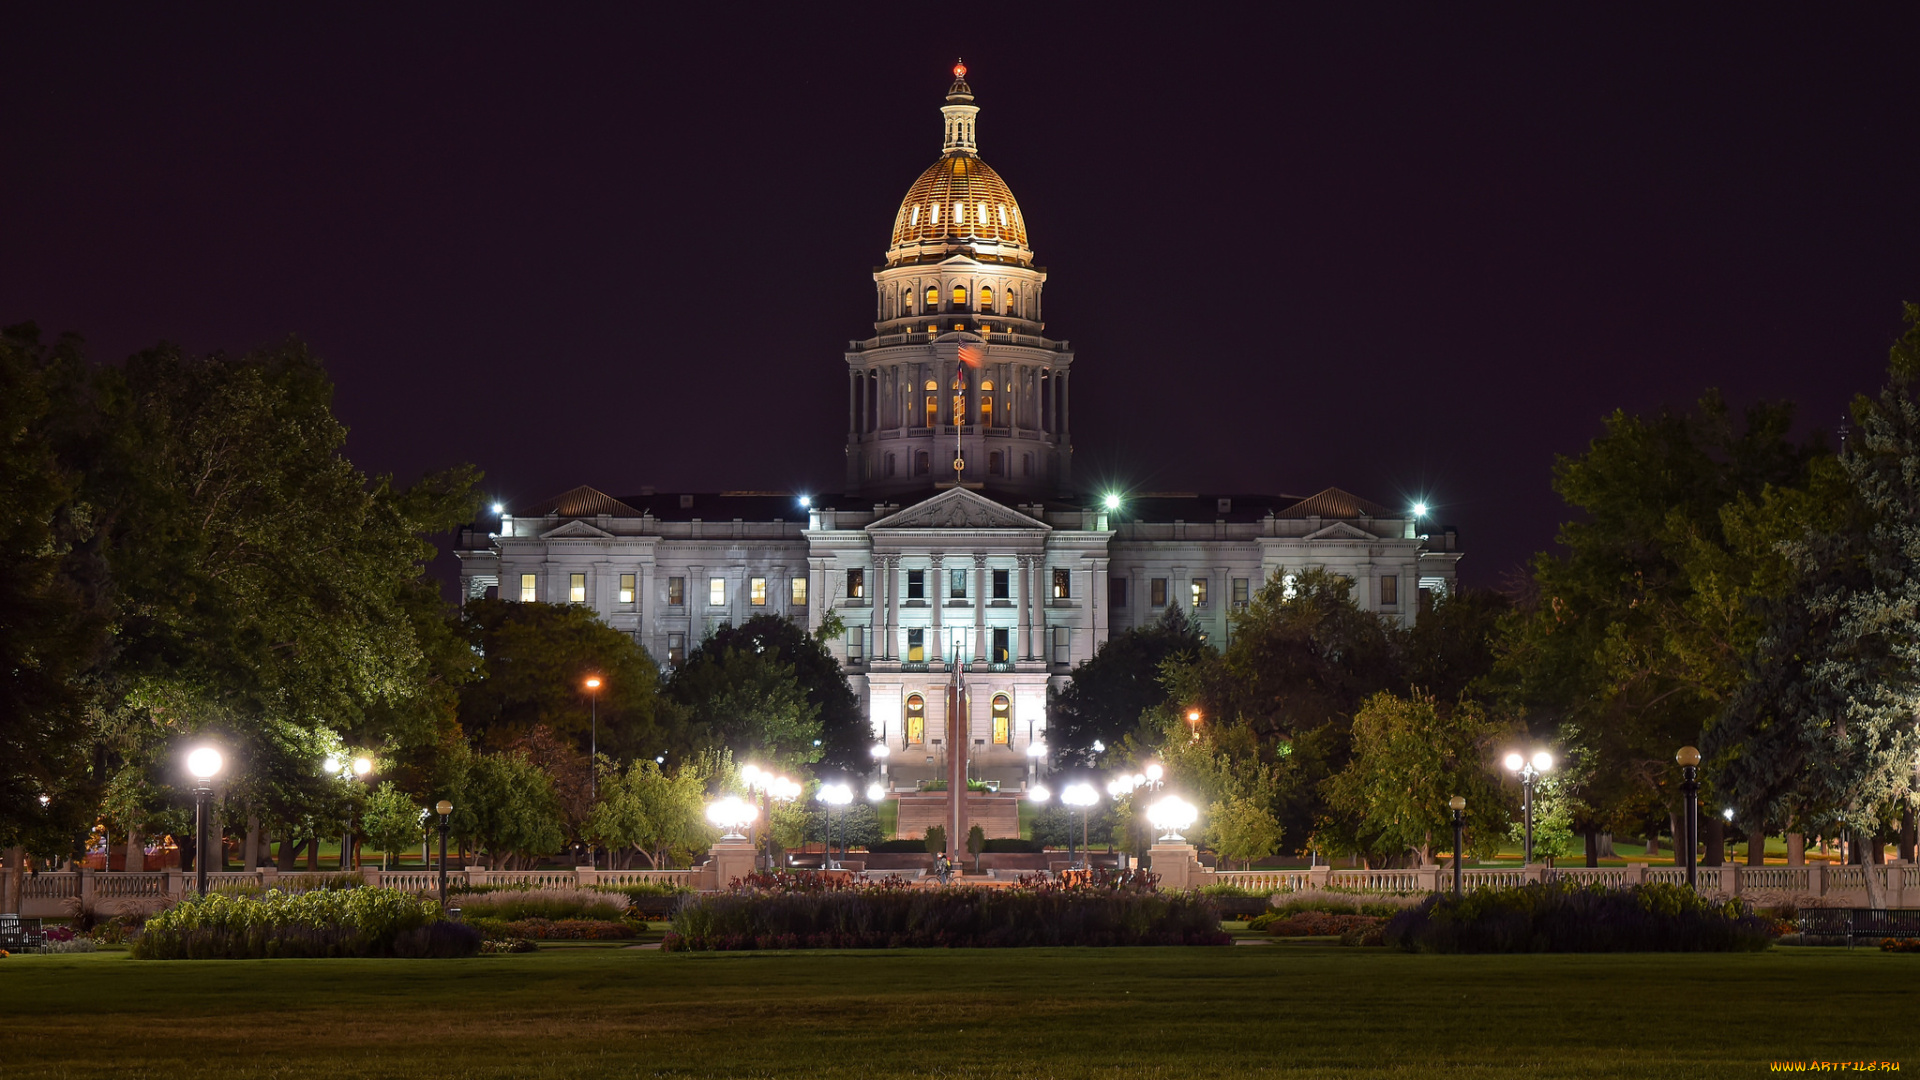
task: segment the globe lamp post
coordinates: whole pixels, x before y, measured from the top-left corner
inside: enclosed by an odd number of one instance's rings
[[[1463,813],[1467,803],[1464,797],[1455,795],[1448,801],[1452,814],[1454,839],[1453,846],[1453,892],[1456,899],[1460,898],[1462,893],[1462,869]]]
[[[823,786],[816,796],[826,807],[826,848],[825,869],[834,869],[833,848],[832,815],[834,806],[844,807],[852,801],[853,795],[851,790],[847,785],[839,783]]]
[[[1505,768],[1519,776],[1523,785],[1523,811],[1525,823],[1523,865],[1531,865],[1533,861],[1533,793],[1536,779],[1552,769],[1553,758],[1546,750],[1536,751],[1529,760],[1517,752],[1506,754],[1504,761]]]
[[[1156,843],[1187,843],[1180,831],[1191,827],[1197,817],[1197,809],[1178,796],[1168,796],[1152,804],[1148,811],[1148,817],[1154,828],[1163,834],[1157,838]]]
[[[447,844],[450,818],[454,806],[449,800],[441,799],[434,808],[440,819],[438,827],[439,837],[439,852],[438,871],[439,898],[443,911],[446,907],[448,882],[447,867]]]
[[[747,838],[740,831],[750,826],[758,815],[757,807],[737,797],[728,797],[708,805],[706,815],[711,823],[724,830],[722,841],[743,841]]]
[[[224,762],[221,753],[212,747],[202,746],[191,751],[187,758],[187,769],[195,781],[194,792],[196,807],[196,843],[195,864],[197,893],[204,897],[207,892],[210,801],[212,790],[211,781],[222,769]]]
[[[1097,804],[1099,800],[1098,792],[1090,784],[1078,783],[1069,786],[1062,792],[1061,797],[1063,804],[1079,809],[1082,819],[1083,830],[1081,839],[1083,851],[1087,847],[1089,831],[1088,821],[1091,807]],[[1073,842],[1069,829],[1069,862],[1084,869],[1090,866],[1090,858],[1083,864],[1074,863]]]
[[[891,751],[890,746],[883,742],[874,745],[870,750],[870,754],[876,763],[879,775],[879,782],[884,785],[888,780],[888,761]]]
[[[1685,797],[1685,862],[1687,881],[1690,888],[1696,887],[1698,830],[1697,809],[1699,785],[1697,771],[1701,756],[1697,748],[1687,744],[1676,753],[1676,761],[1682,767],[1683,777],[1682,790]]]

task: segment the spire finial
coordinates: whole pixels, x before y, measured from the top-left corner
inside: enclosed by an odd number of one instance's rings
[[[962,59],[957,58],[953,71],[956,80],[964,80],[968,70]]]

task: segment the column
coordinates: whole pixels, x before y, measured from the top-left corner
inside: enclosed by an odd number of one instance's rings
[[[873,606],[873,641],[871,647],[877,658],[882,660],[890,659],[892,654],[888,644],[888,624],[890,616],[888,608],[888,591],[887,556],[876,553],[873,558],[870,602]]]
[[[654,611],[657,601],[653,591],[655,583],[653,562],[649,561],[639,567],[639,591],[636,596],[639,610],[641,642],[651,657],[656,653],[655,638]],[[656,661],[664,658],[656,655]]]
[[[1048,631],[1048,621],[1046,617],[1046,559],[1044,555],[1033,556],[1031,562],[1033,614],[1031,628],[1035,640],[1030,647],[1031,654],[1037,659],[1048,660],[1046,636]]]
[[[1070,427],[1069,396],[1069,372],[1063,371],[1058,375],[1057,402],[1059,413],[1057,428],[1063,450],[1069,445]]]
[[[1090,564],[1086,576],[1086,585],[1080,607],[1082,615],[1081,624],[1085,629],[1086,639],[1089,658],[1093,647],[1090,643],[1094,641],[1096,600],[1094,590],[1096,579],[1096,569]]]
[[[988,655],[988,638],[984,616],[987,587],[987,556],[983,554],[973,554],[974,572],[974,618],[975,640],[973,651],[973,659],[977,662],[991,659]]]
[[[823,588],[826,578],[823,559],[809,559],[807,575],[808,623],[809,634],[816,632],[820,626],[826,610],[831,607],[831,597],[826,595]]]
[[[943,610],[947,596],[947,587],[944,579],[943,556],[935,552],[930,558],[929,602],[931,609],[929,652],[936,654],[939,659],[943,661],[950,659],[950,651],[942,636]]]
[[[852,442],[857,430],[857,407],[859,388],[859,377],[857,373],[849,370],[849,384],[848,440]]]
[[[1017,640],[1015,644],[1015,655],[1021,660],[1031,660],[1031,610],[1030,606],[1031,578],[1029,571],[1030,556],[1021,555],[1016,557],[1016,568],[1014,574],[1014,581],[1018,614]]]

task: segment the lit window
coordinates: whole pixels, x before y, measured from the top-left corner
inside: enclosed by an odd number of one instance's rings
[[[864,584],[864,568],[852,568],[848,570],[847,583],[847,594],[850,599],[857,599],[865,597]]]
[[[939,296],[938,287],[934,285],[929,285],[925,292],[925,300],[926,310],[930,312],[935,309],[939,301]]]
[[[939,224],[940,204],[934,203],[929,206],[930,214],[930,225],[936,226]]]
[[[620,575],[619,584],[619,602],[623,604],[631,604],[635,602],[637,591],[635,574],[628,573]]]
[[[980,290],[980,300],[981,310],[989,312],[993,311],[993,291],[991,286],[982,286]]]
[[[994,409],[992,393],[994,388],[992,380],[984,380],[981,385],[981,401],[980,406],[981,420],[982,426],[989,426],[993,423]],[[991,471],[998,473],[997,464]],[[989,329],[983,327],[983,331]]]
[[[685,605],[685,577],[676,577],[668,578],[668,589],[667,602],[669,606],[678,607]]]
[[[925,662],[925,631],[921,628],[913,628],[908,630],[907,661],[912,662]]]
[[[668,661],[670,665],[677,666],[685,661],[685,643],[686,637],[684,633],[668,633]]]
[[[1010,702],[1005,694],[994,696],[992,704],[992,731],[993,743],[997,745],[1007,745],[1010,740]]]
[[[790,580],[790,605],[794,607],[805,607],[808,603],[808,580],[803,577],[795,577]]]
[[[962,568],[955,568],[950,571],[950,580],[949,599],[965,599],[967,595],[966,584],[966,571]]]
[[[999,223],[1002,228],[1006,228],[1008,224],[1007,212],[1004,204],[999,204],[997,208],[998,212]]]
[[[967,290],[965,286],[956,285],[952,291],[952,303],[955,309],[964,309],[967,304]]]
[[[907,575],[907,589],[906,598],[910,600],[925,600],[925,572],[921,570],[908,570]]]
[[[1231,599],[1233,607],[1237,609],[1246,607],[1249,602],[1250,583],[1248,578],[1233,578],[1231,586],[1232,594]]]
[[[1397,575],[1383,575],[1380,579],[1380,606],[1397,606],[1398,602],[1397,595]]]
[[[535,574],[528,573],[520,575],[520,601],[526,603],[537,602],[537,578]]]
[[[1052,574],[1052,597],[1056,599],[1069,599],[1071,595],[1070,591],[1071,573],[1065,569],[1053,569]]]
[[[569,578],[569,601],[576,604],[582,604],[586,602],[586,575],[582,573],[570,573]]]
[[[709,605],[717,607],[726,605],[726,590],[725,579],[720,577],[712,577],[709,584]]]
[[[1208,580],[1203,578],[1196,578],[1191,580],[1190,589],[1191,605],[1196,608],[1206,607],[1208,600]]]
[[[932,380],[928,380],[925,385],[925,426],[931,428],[937,426],[938,416],[938,384]]]
[[[924,701],[920,695],[914,694],[907,698],[905,713],[905,743],[912,745],[924,743],[925,729],[925,710]]]
[[[1011,591],[1011,571],[1001,569],[992,571],[992,600],[1009,600]]]
[[[1168,579],[1162,578],[1155,578],[1150,580],[1150,605],[1156,608],[1165,607],[1167,603],[1167,589]]]
[[[916,204],[911,210],[909,221],[909,227],[917,227],[920,214],[920,207]]]
[[[988,223],[988,216],[987,205],[984,201],[977,203],[977,222],[983,225]]]
[[[954,224],[959,224],[963,221],[964,209],[963,203],[955,202],[952,207],[952,212]]]
[[[750,604],[757,607],[765,606],[767,598],[766,579],[762,577],[755,577],[750,579]]]

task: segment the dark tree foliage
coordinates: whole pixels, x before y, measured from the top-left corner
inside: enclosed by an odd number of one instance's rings
[[[657,711],[658,667],[634,638],[605,624],[591,609],[576,605],[475,599],[463,609],[463,626],[484,677],[466,684],[460,691],[460,722],[470,735],[486,746],[501,749],[521,743],[539,726],[584,752],[592,740],[596,703],[584,682],[591,675],[603,680],[596,696],[599,753],[621,761],[683,749],[679,733]]]
[[[1206,645],[1180,607],[1171,606],[1158,622],[1111,636],[1088,662],[1073,671],[1069,685],[1051,695],[1047,737],[1056,761],[1066,764],[1091,765],[1096,740],[1111,748],[1121,746],[1129,734],[1143,739],[1142,717],[1168,700],[1168,691],[1162,681],[1162,667],[1170,658],[1197,656]]]
[[[775,615],[757,615],[738,627],[725,625],[700,644],[674,676],[675,698],[691,708],[704,708],[703,702],[696,700],[692,690],[706,681],[705,667],[721,663],[727,654],[763,657],[790,668],[790,676],[802,691],[806,704],[814,707],[820,744],[817,760],[821,772],[864,773],[872,766],[869,752],[874,740],[870,724],[863,718],[858,702],[831,653],[801,626]]]

